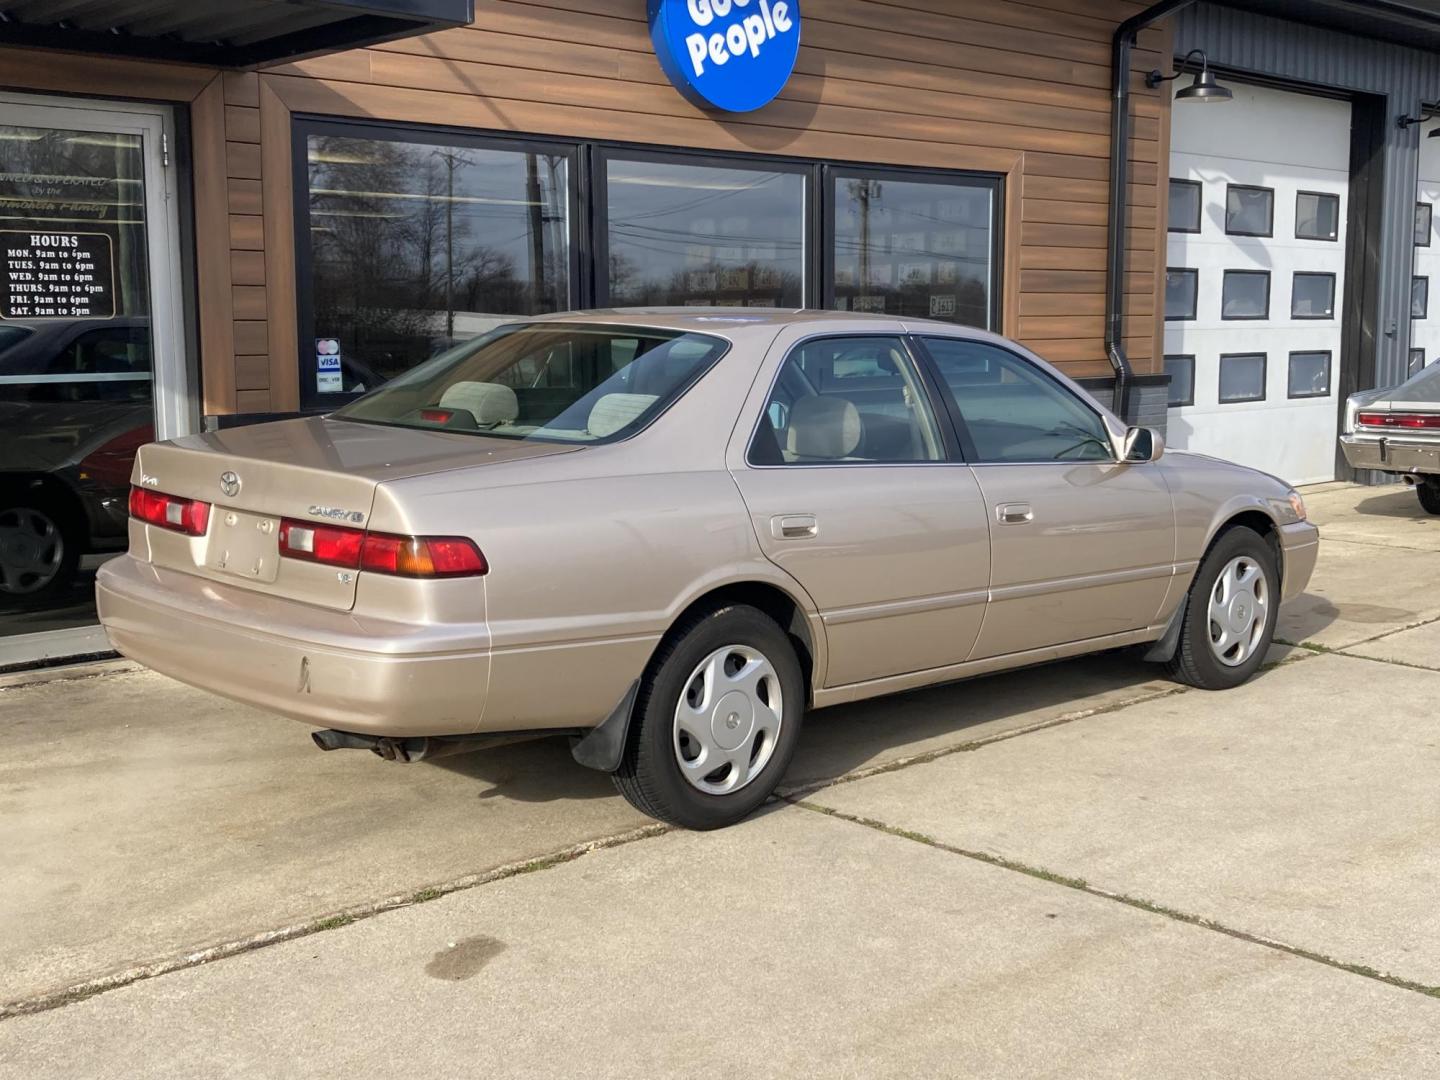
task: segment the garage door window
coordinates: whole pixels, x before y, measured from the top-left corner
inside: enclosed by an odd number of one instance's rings
[[[1242,185],[1227,185],[1226,233],[1231,235],[1261,237],[1271,237],[1273,232],[1274,193],[1272,189]]]
[[[1288,398],[1326,397],[1330,390],[1330,375],[1332,354],[1328,351],[1300,351],[1289,353],[1288,380]]]
[[[1298,272],[1293,275],[1291,305],[1291,317],[1297,319],[1329,319],[1334,317],[1334,298],[1336,279],[1334,274]]]
[[[1167,268],[1166,277],[1165,308],[1165,320],[1171,321],[1195,320],[1198,289],[1198,271],[1194,269],[1178,268]]]
[[[1194,405],[1194,378],[1195,356],[1188,355],[1165,355],[1164,360],[1165,372],[1170,378],[1168,406],[1173,407]]]
[[[1223,354],[1220,358],[1219,381],[1219,400],[1222,404],[1265,400],[1266,355],[1262,353],[1241,354]]]
[[[1171,179],[1169,183],[1168,220],[1168,231],[1180,233],[1199,233],[1201,229],[1202,186],[1199,181]]]
[[[1299,239],[1333,241],[1338,239],[1339,195],[1301,191],[1297,194],[1295,236]]]
[[[1431,242],[1433,210],[1431,203],[1421,201],[1417,203],[1415,210],[1414,242],[1417,247],[1429,247]]]
[[[1416,374],[1426,366],[1426,360],[1424,348],[1416,348],[1409,350],[1407,373],[1407,378]]]
[[[1415,319],[1427,319],[1428,305],[1428,277],[1417,276],[1412,279],[1411,302],[1411,317]]]
[[[1221,318],[1225,320],[1259,320],[1268,318],[1269,306],[1270,274],[1265,271],[1226,270],[1223,277]]]

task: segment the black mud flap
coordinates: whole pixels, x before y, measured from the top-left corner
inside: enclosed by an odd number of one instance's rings
[[[1144,661],[1163,663],[1170,661],[1175,655],[1190,600],[1188,593],[1173,616],[1163,636],[1150,647],[1143,657]]]
[[[598,725],[577,739],[572,741],[572,756],[581,765],[607,773],[614,773],[619,767],[623,758],[634,704],[638,692],[639,680],[635,680],[630,686],[613,711]]]

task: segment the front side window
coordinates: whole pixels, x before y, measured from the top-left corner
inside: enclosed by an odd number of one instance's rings
[[[569,259],[570,155],[488,147],[314,133],[306,137],[306,170],[312,342],[302,341],[302,398],[309,407],[333,405],[411,369],[435,353],[491,329],[514,316],[561,311],[571,306]]]
[[[832,177],[832,242],[834,305],[837,309],[939,319],[989,329],[993,305],[995,188],[983,182],[913,180],[838,172]]]
[[[615,441],[640,431],[692,385],[728,348],[724,340],[704,335],[649,329],[544,322],[507,326],[442,354],[338,412],[342,418],[391,426],[431,429],[517,440],[593,443]]]
[[[1227,186],[1227,198],[1225,228],[1227,234],[1245,236],[1270,237],[1273,230],[1274,191],[1267,188],[1232,184]]]
[[[943,391],[948,394],[963,426],[967,455],[978,463],[1012,463],[1112,461],[1114,452],[1107,430],[1097,413],[1064,387],[1017,354],[987,343],[957,338],[926,337],[925,344],[932,357]]]
[[[804,302],[806,179],[801,172],[743,168],[720,164],[610,158],[605,161],[609,302],[612,306],[674,305],[800,307]]]
[[[944,456],[938,425],[917,372],[901,338],[890,336],[817,338],[797,346],[785,360],[768,400],[748,456],[754,465],[809,465],[924,462],[941,460]]]

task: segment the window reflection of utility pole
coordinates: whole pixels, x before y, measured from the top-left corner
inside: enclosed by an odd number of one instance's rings
[[[454,288],[454,232],[453,211],[455,199],[455,171],[457,167],[472,164],[472,160],[465,152],[452,149],[438,149],[432,152],[446,163],[447,181],[445,205],[445,295],[447,348],[454,337],[455,319]]]
[[[847,188],[850,197],[860,205],[858,287],[860,295],[867,296],[870,282],[870,268],[871,256],[869,226],[869,220],[872,200],[878,202],[882,191],[882,184],[879,180],[859,179],[848,181]]]

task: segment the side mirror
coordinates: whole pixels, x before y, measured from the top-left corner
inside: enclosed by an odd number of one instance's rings
[[[1164,437],[1156,430],[1146,427],[1130,427],[1124,437],[1122,460],[1126,462],[1154,462],[1162,456],[1164,448]]]

